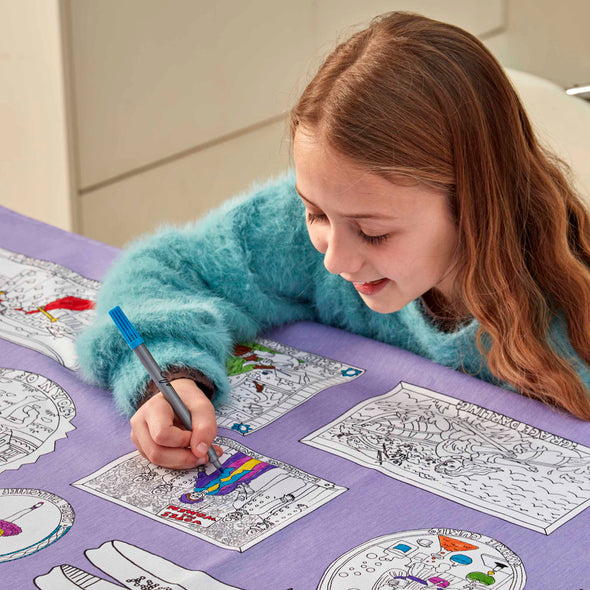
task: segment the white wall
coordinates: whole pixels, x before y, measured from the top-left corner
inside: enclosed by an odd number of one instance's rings
[[[505,30],[487,40],[487,45],[503,65],[538,75],[565,87],[590,83],[590,0],[506,0],[506,23]]]
[[[0,0],[0,204],[22,213],[65,229],[72,229],[72,206],[66,116],[58,0]]]
[[[409,9],[449,20],[480,35],[502,27],[502,0],[475,2],[471,0],[415,0],[409,3],[399,0],[221,0],[211,3],[189,0],[100,0],[67,0],[66,5],[70,14],[73,67],[73,95],[77,116],[77,140],[80,169],[80,232],[118,246],[163,222],[181,222],[199,217],[224,199],[247,188],[252,182],[277,174],[290,165],[286,128],[286,113],[326,53],[334,47],[336,39],[367,23],[373,17],[388,10]]]
[[[482,38],[504,65],[534,73],[563,85],[590,82],[590,3],[586,0],[357,0],[61,0],[0,0],[0,203],[25,214],[117,246],[163,222],[181,222],[197,218],[229,196],[246,189],[253,182],[281,172],[290,165],[286,128],[286,112],[337,38],[344,38],[376,15],[389,10],[409,10],[459,25]]]

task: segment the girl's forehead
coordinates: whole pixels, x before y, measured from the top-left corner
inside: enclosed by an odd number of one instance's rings
[[[314,136],[305,133],[300,136],[296,134],[294,142],[294,151],[296,174],[296,189],[304,201],[319,208],[333,211],[348,217],[377,217],[382,216],[393,217],[406,216],[439,208],[447,203],[446,195],[441,191],[430,188],[402,175],[392,176],[390,180],[381,175],[362,168]]]
[[[421,183],[409,174],[403,174],[399,172],[387,172],[381,173],[371,170],[342,153],[329,144],[320,134],[316,134],[304,129],[298,129],[294,137],[293,150],[297,178],[301,178],[301,184],[313,181],[316,184],[325,183],[334,186],[341,186],[343,190],[352,188],[374,194],[376,190],[388,191],[393,186],[416,187]]]
[[[377,191],[386,191],[391,183],[384,178],[361,167],[352,160],[341,154],[320,138],[307,134],[297,132],[294,141],[294,156],[298,187],[304,196],[311,196],[305,194],[307,190],[336,193],[347,193],[352,191],[357,194],[365,192],[373,194]]]

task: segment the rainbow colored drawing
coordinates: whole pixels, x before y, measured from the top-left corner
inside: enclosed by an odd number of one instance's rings
[[[194,491],[184,494],[180,498],[180,502],[192,504],[202,501],[203,497],[207,495],[226,495],[236,490],[238,486],[251,481],[274,467],[273,465],[251,457],[240,452],[236,452],[223,463],[223,473],[216,471],[208,475],[204,472],[200,472],[195,481]]]

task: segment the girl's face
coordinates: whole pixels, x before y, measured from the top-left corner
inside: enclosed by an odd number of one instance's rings
[[[437,287],[447,298],[452,299],[454,277],[453,266],[455,249],[457,244],[457,231],[445,193],[422,185],[400,180],[400,184],[395,184],[378,175],[363,170],[306,131],[298,128],[294,141],[294,156],[297,180],[296,188],[306,208],[308,232],[314,247],[324,255],[324,265],[328,271],[352,283],[364,301],[372,310],[382,313],[390,313],[399,310],[431,289]]]

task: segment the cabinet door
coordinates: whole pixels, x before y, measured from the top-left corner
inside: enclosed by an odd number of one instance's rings
[[[75,0],[68,2],[74,77],[73,84],[77,123],[80,188],[84,189],[221,138],[252,125],[274,118],[286,109],[292,97],[292,90],[313,50],[313,0],[290,2],[271,0],[216,0],[212,2],[200,0]]]

